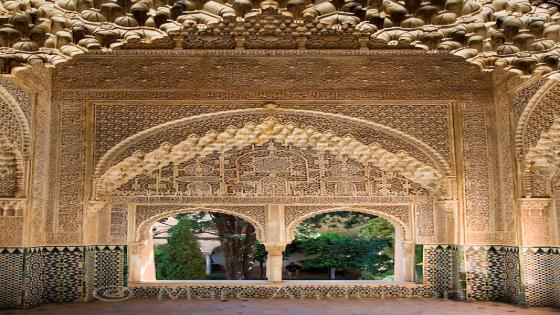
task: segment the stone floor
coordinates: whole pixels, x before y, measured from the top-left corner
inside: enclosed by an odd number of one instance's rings
[[[143,298],[117,302],[105,302],[43,305],[29,310],[5,311],[0,311],[0,314],[12,314],[16,315],[33,314],[57,315],[74,314],[86,315],[113,314],[156,315],[186,314],[191,315],[239,315],[248,314],[279,315],[283,314],[306,315],[341,315],[384,314],[396,315],[401,314],[421,314],[456,315],[475,314],[479,315],[493,314],[558,314],[560,311],[548,308],[522,308],[506,304],[491,302],[483,302],[469,303],[431,299],[350,299],[346,300],[310,299],[298,300],[280,299],[234,300],[220,301],[176,299],[160,300]]]

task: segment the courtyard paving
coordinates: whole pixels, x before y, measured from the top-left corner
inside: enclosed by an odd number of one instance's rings
[[[352,299],[343,300],[313,299],[294,300],[284,299],[228,300],[224,301],[216,300],[189,300],[185,299],[169,300],[162,300],[142,298],[118,302],[104,302],[61,304],[49,304],[26,310],[0,311],[0,314],[12,314],[17,315],[32,314],[89,315],[112,314],[155,315],[187,314],[192,315],[256,315],[260,314],[267,315],[363,315],[389,314],[394,315],[429,314],[456,315],[475,314],[479,315],[498,314],[560,314],[560,310],[548,308],[523,308],[501,303],[491,302],[474,302],[470,303],[432,299]]]

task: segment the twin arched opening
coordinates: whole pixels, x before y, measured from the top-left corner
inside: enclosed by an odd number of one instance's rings
[[[372,218],[380,218],[389,225],[394,232],[391,241],[391,250],[395,252],[391,258],[394,263],[394,281],[412,281],[413,275],[413,250],[409,250],[414,244],[410,234],[410,227],[405,224],[397,218],[381,211],[372,209],[345,207],[336,207],[328,209],[320,209],[299,217],[289,224],[283,226],[283,234],[287,237],[276,242],[267,242],[266,234],[275,229],[280,222],[273,220],[267,220],[264,226],[255,219],[240,212],[210,207],[197,207],[178,210],[166,211],[151,217],[140,223],[134,233],[136,242],[131,245],[129,273],[131,282],[148,282],[160,280],[156,276],[156,263],[157,258],[154,252],[154,244],[153,229],[154,225],[166,218],[175,217],[186,214],[213,213],[222,214],[241,219],[254,227],[256,244],[264,245],[265,256],[261,257],[260,264],[255,259],[255,255],[248,255],[253,258],[252,274],[244,274],[237,278],[231,278],[226,269],[225,276],[212,273],[212,262],[216,260],[212,258],[212,251],[204,252],[206,260],[206,274],[211,277],[195,278],[201,280],[225,278],[232,280],[247,279],[259,279],[259,274],[272,281],[282,281],[282,274],[286,278],[288,260],[294,262],[294,258],[288,258],[285,252],[286,246],[294,241],[296,228],[308,220],[318,216],[328,214],[347,213]],[[352,232],[343,231],[348,241]],[[199,240],[201,251],[204,247],[204,240]],[[363,238],[355,238],[356,242],[363,241]],[[266,272],[261,270],[266,265]],[[168,278],[164,280],[172,280]]]
[[[411,204],[423,196],[432,198],[451,191],[452,182],[446,179],[450,172],[448,163],[432,148],[416,138],[383,125],[334,114],[279,108],[262,108],[222,113],[224,116],[253,115],[255,120],[245,120],[245,124],[228,127],[218,124],[220,132],[208,131],[188,133],[145,153],[123,154],[147,139],[154,139],[161,132],[184,128],[190,121],[207,121],[217,114],[192,117],[167,123],[130,137],[112,149],[100,160],[96,169],[93,198],[113,198],[122,203],[151,203],[155,200],[186,205],[200,204],[205,206],[181,208],[161,212],[137,223],[128,239],[136,241],[131,246],[131,281],[155,281],[151,232],[152,224],[163,218],[183,213],[203,210],[234,215],[244,219],[255,227],[256,239],[264,244],[268,252],[268,279],[278,281],[282,279],[282,255],[287,244],[293,241],[296,227],[304,220],[318,214],[346,210],[382,217],[393,225],[395,230],[395,280],[412,281],[414,243],[416,234],[414,206],[389,212],[377,209],[376,205],[399,204]],[[427,231],[423,234],[433,241],[434,209],[432,205],[423,208],[418,218]],[[344,135],[338,135],[328,130],[329,122],[336,122],[342,126],[361,125],[368,127],[369,132],[350,126]],[[317,119],[321,127],[303,126],[289,122],[299,115]],[[375,142],[379,139],[386,137],[402,143],[391,149]],[[253,205],[264,208],[250,214],[245,210],[235,210],[235,204]],[[301,204],[304,199],[307,210],[288,214],[286,208]],[[354,131],[362,137],[375,132],[371,139],[350,136]],[[218,206],[208,206],[214,204],[228,205],[223,210]],[[409,148],[413,154],[403,151],[403,147]],[[318,206],[327,203],[336,206]]]

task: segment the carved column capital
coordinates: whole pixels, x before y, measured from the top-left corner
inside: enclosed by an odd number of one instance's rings
[[[529,217],[542,215],[544,210],[551,204],[551,198],[523,198],[519,200],[519,205],[522,211],[522,216],[529,216]]]
[[[459,205],[458,200],[437,200],[435,204],[437,208],[438,208],[446,212],[447,213],[453,213],[453,212],[458,206]]]
[[[100,212],[107,204],[107,202],[103,201],[89,201],[87,204],[87,209],[88,213],[96,214]]]
[[[139,242],[131,243],[128,245],[128,251],[132,254],[137,255],[141,254],[144,249],[145,245],[146,247],[146,243],[144,240],[143,242]]]
[[[410,241],[403,241],[402,244],[403,252],[406,254],[411,254],[415,252],[415,243]]]
[[[268,255],[275,256],[281,256],[285,250],[286,246],[286,244],[279,244],[275,243],[273,244],[264,244],[265,247],[268,253]]]

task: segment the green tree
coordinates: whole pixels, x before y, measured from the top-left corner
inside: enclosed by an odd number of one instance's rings
[[[330,268],[343,269],[361,269],[362,265],[362,259],[367,253],[368,248],[366,242],[361,238],[348,235],[344,235],[334,232],[326,232],[315,238],[309,238],[301,241],[298,247],[305,254],[313,258],[301,261],[303,267],[310,269]]]
[[[176,217],[178,219],[185,217],[190,219],[192,230],[196,233],[206,233],[215,235],[219,238],[222,252],[224,256],[224,263],[227,279],[233,280],[248,279],[253,265],[256,246],[256,231],[253,225],[239,217],[221,213],[200,211],[196,213],[181,214]]]
[[[164,279],[184,280],[197,279],[205,279],[205,260],[198,243],[194,235],[191,230],[191,223],[188,217],[181,217],[176,225],[170,228],[167,244],[156,246],[155,252],[155,256],[157,268],[156,273]]]
[[[375,217],[377,218],[370,219],[365,225],[360,228],[360,234],[364,236],[369,238],[392,239],[394,238],[395,231],[393,225],[385,219],[379,217]]]
[[[394,246],[395,230],[393,225],[389,222],[382,218],[378,217],[369,220],[366,225],[360,228],[360,235],[364,237],[386,243],[383,249],[384,254],[394,260]]]
[[[371,215],[358,213],[351,213],[347,211],[341,211],[325,214],[311,218],[303,222],[296,231],[296,241],[289,245],[285,252],[288,256],[296,252],[300,252],[311,258],[300,262],[305,269],[333,269],[362,271],[363,279],[387,279],[392,277],[394,250],[394,226],[386,220]],[[346,229],[351,229],[356,227],[358,231],[348,234],[344,233]],[[335,228],[338,232],[331,231],[324,232],[325,228]]]
[[[336,211],[334,212],[329,212],[316,215],[303,221],[296,229],[296,236],[303,237],[309,235],[316,234],[319,229],[326,228],[337,228],[350,229],[364,225],[371,219],[376,217],[373,215],[359,212],[345,211]]]

